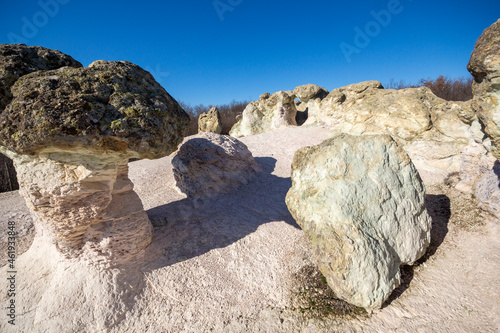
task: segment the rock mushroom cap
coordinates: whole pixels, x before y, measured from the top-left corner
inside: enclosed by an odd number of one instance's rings
[[[491,26],[484,30],[483,34],[479,37],[475,45],[475,48],[471,55],[471,57],[467,67],[469,71],[477,80],[485,77],[489,73],[498,71],[500,67],[500,19],[493,24]]]
[[[326,89],[317,85],[313,84],[307,84],[305,85],[299,86],[294,89],[293,92],[301,101],[307,103],[310,99],[314,99],[318,98],[322,99],[328,95],[330,93]]]
[[[88,67],[82,68],[63,67],[55,70],[41,71],[22,76],[11,88],[13,98],[0,115],[0,144],[17,153],[31,155],[46,147],[70,148],[76,146],[92,147],[96,149],[129,152],[131,157],[158,158],[167,155],[176,150],[178,144],[182,139],[182,134],[189,121],[189,117],[175,100],[154,79],[152,75],[138,66],[126,61],[109,62],[105,61],[96,61]]]
[[[83,65],[69,56],[59,51],[37,46],[27,46],[24,44],[0,44],[0,113],[12,99],[12,95],[10,91],[13,84],[22,76],[40,70],[50,70],[68,66],[77,68]]]

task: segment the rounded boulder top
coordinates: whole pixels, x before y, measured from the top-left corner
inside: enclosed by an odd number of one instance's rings
[[[79,68],[63,67],[58,69],[34,72],[20,77],[11,88],[12,99],[0,115],[0,144],[19,154],[36,154],[39,150],[49,147],[68,149],[79,146],[91,147],[95,149],[130,152],[132,157],[151,158],[158,158],[169,154],[175,150],[182,139],[182,134],[189,121],[189,117],[175,100],[155,80],[151,74],[138,66],[126,61],[111,62],[99,60],[86,67]]]
[[[51,70],[67,66],[77,68],[83,65],[69,56],[59,51],[37,46],[28,46],[24,44],[0,44],[0,112],[9,104],[12,97],[10,90],[13,84],[22,76],[37,71],[44,70]]]

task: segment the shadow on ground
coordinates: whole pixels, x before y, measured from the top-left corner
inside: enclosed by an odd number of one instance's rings
[[[448,232],[448,225],[451,215],[451,206],[450,199],[445,195],[431,195],[427,194],[425,200],[427,210],[432,219],[431,239],[430,244],[425,254],[413,266],[405,265],[400,268],[401,272],[401,283],[399,287],[395,289],[382,308],[384,308],[391,304],[394,300],[400,297],[408,288],[414,276],[414,268],[426,262],[430,257],[434,255],[439,247],[443,242]]]
[[[272,221],[283,221],[299,229],[299,227],[290,214],[285,203],[285,196],[291,185],[291,179],[278,177],[272,174],[277,160],[270,157],[259,157],[255,159],[263,170],[249,183],[233,190],[230,194],[223,194],[204,202],[194,202],[188,198],[150,209],[147,213],[155,229],[155,235],[146,258],[157,258],[146,266],[146,271],[175,264],[201,255],[213,249],[225,247],[256,231],[259,226]]]

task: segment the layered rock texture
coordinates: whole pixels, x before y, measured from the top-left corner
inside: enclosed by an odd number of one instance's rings
[[[189,137],[179,148],[172,161],[174,175],[178,188],[189,197],[195,199],[203,199],[212,198],[221,193],[227,193],[242,184],[247,184],[256,174],[261,169],[255,161],[252,154],[242,142],[232,137],[208,132]]]
[[[215,107],[212,107],[208,112],[200,114],[198,121],[198,132],[212,132],[218,134],[220,134],[222,130],[222,123],[219,110]]]
[[[430,241],[431,219],[424,206],[425,189],[416,169],[408,156],[389,135],[351,136],[343,133],[316,146],[303,148],[295,153],[292,168],[292,187],[287,194],[286,203],[293,216],[311,241],[318,266],[336,295],[350,303],[369,309],[380,307],[390,294],[400,283],[400,265],[412,264],[424,254]]]
[[[500,19],[484,31],[477,41],[469,62],[467,68],[474,77],[473,90],[473,107],[483,127],[485,132],[492,141],[492,153],[498,159],[500,159],[500,64]]]
[[[271,95],[267,93],[261,95],[260,100],[249,103],[243,112],[241,118],[233,127],[230,132],[230,136],[239,137],[257,134],[272,131],[278,129],[297,125],[296,119],[297,111],[296,106],[294,101],[296,97],[292,91],[279,91]]]
[[[22,193],[35,216],[35,221],[39,236],[48,238],[67,257],[76,258],[95,263],[117,263],[127,259],[143,250],[151,241],[152,227],[128,176],[127,162],[131,158],[157,158],[167,155],[176,149],[189,118],[174,99],[157,83],[149,73],[129,62],[96,61],[87,68],[62,67],[57,69],[36,71],[19,77],[10,87],[11,100],[0,113],[0,151],[14,160]],[[37,59],[35,54],[59,54],[39,47],[27,63],[38,63],[44,59]],[[20,53],[19,57],[11,57],[21,62],[15,68],[24,66],[23,49],[16,45],[11,48],[11,53]],[[61,64],[69,56],[61,56]]]

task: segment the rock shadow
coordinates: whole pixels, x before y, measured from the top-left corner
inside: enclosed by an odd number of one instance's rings
[[[493,169],[494,174],[498,177],[498,182],[499,182],[498,186],[500,189],[500,163],[497,159],[494,164]]]
[[[451,215],[451,206],[450,199],[445,195],[433,195],[427,194],[425,200],[427,210],[432,219],[431,239],[430,244],[425,254],[412,266],[408,265],[404,265],[400,267],[401,277],[401,283],[399,287],[394,290],[388,299],[381,308],[389,306],[392,302],[401,296],[408,288],[414,276],[414,268],[419,266],[426,262],[430,257],[434,255],[439,247],[443,242],[448,232],[448,225]]]
[[[283,221],[296,228],[300,229],[289,212],[285,202],[285,197],[291,185],[291,179],[279,177],[272,174],[277,160],[270,157],[256,157],[256,162],[261,166],[262,170],[252,181],[235,189],[231,193],[221,194],[214,198],[201,202],[188,198],[150,209],[146,211],[155,229],[155,236],[144,258],[153,258],[144,266],[146,271],[168,266],[199,256],[213,249],[225,247],[256,231],[259,226],[272,221]]]

